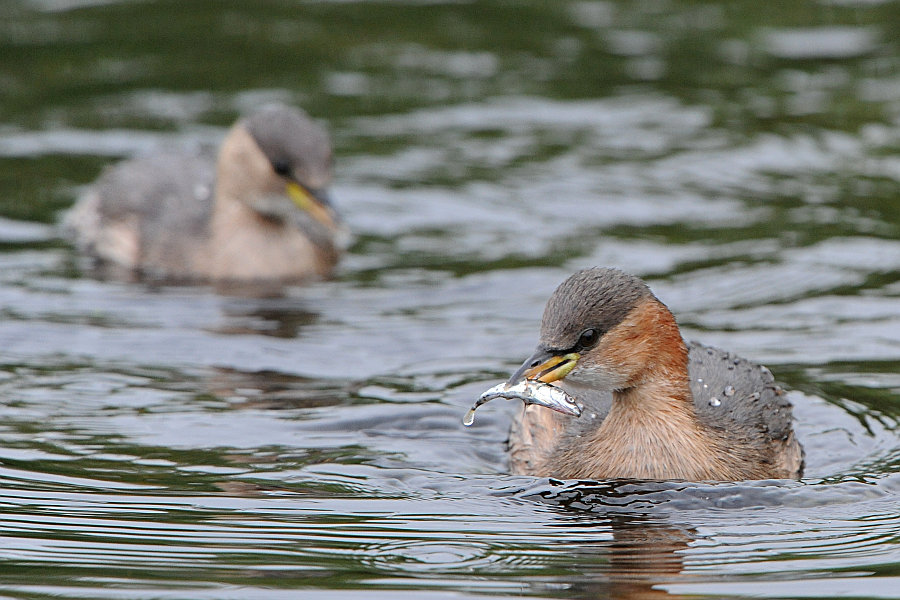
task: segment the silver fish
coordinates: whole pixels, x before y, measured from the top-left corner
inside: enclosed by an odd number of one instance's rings
[[[545,407],[567,415],[579,417],[584,407],[563,390],[558,387],[535,380],[525,380],[513,386],[509,386],[505,383],[498,384],[484,392],[476,401],[473,406],[466,414],[463,420],[465,427],[473,424],[476,409],[483,404],[496,398],[515,399],[520,399],[527,405],[533,404]]]

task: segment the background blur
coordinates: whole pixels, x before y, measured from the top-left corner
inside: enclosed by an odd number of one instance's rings
[[[758,597],[900,598],[900,302],[900,2],[887,0],[755,1],[359,1],[1,0],[0,5],[0,595],[6,598],[465,598],[523,596],[555,598]],[[532,351],[545,298],[573,269],[610,264],[641,275],[676,315],[686,335],[767,364],[790,391],[808,464],[804,481],[708,485],[556,482],[505,475],[504,443],[513,403],[490,403],[469,431],[459,421],[478,393],[502,379]],[[54,228],[60,214],[111,161],[164,149],[216,144],[236,117],[273,99],[300,105],[330,129],[336,149],[335,201],[356,237],[334,279],[263,298],[224,295],[205,287],[163,287],[93,279]]]

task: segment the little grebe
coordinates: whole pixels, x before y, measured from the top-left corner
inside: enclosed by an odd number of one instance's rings
[[[511,427],[509,443],[511,471],[517,474],[589,479],[617,478],[731,481],[735,480],[800,477],[804,453],[792,430],[791,405],[766,368],[723,351],[683,340],[672,314],[641,279],[611,268],[592,268],[575,273],[556,289],[544,310],[538,347],[508,382],[513,386],[524,379],[554,382],[585,407],[579,419],[529,404]]]
[[[300,110],[276,104],[239,121],[228,131],[217,156],[164,154],[129,160],[108,168],[66,216],[64,224],[80,250],[113,267],[153,278],[214,281],[294,280],[327,275],[337,262],[343,230],[326,194],[332,175],[332,153],[328,134]]]

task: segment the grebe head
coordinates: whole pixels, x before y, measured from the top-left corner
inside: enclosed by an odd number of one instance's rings
[[[673,344],[680,349],[685,348],[671,314],[641,279],[613,268],[593,268],[576,272],[561,284],[550,297],[543,315],[539,344],[534,352],[509,380],[510,385],[527,378],[549,383],[564,378],[569,381],[603,391],[622,390],[639,384],[667,345]]]
[[[327,193],[332,177],[332,149],[327,132],[299,109],[283,105],[271,105],[237,122],[224,141],[219,155],[218,174],[220,192],[245,203],[265,217],[298,226],[305,230],[324,228],[333,231],[338,227],[338,220]],[[322,235],[322,231],[311,231]]]

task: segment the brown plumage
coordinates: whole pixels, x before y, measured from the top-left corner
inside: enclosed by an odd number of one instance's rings
[[[164,154],[125,161],[105,170],[99,179],[66,216],[64,224],[80,250],[98,260],[101,265],[155,279],[199,281],[290,281],[329,274],[338,258],[343,230],[326,196],[332,173],[332,150],[327,133],[300,110],[276,104],[238,121],[227,134],[216,157],[199,154]]]
[[[767,369],[718,349],[684,342],[671,312],[640,279],[614,269],[594,268],[575,273],[555,290],[544,312],[538,349],[510,379],[511,384],[526,378],[554,382],[586,406],[582,416],[576,419],[536,406],[527,406],[510,431],[510,467],[513,473],[583,479],[617,478],[703,480],[735,480],[800,477],[804,454],[791,429],[791,406]]]

